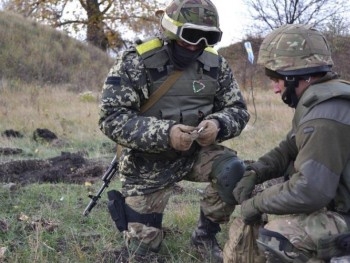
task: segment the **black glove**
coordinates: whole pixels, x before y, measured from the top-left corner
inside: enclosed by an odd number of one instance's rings
[[[241,204],[241,215],[245,224],[252,225],[263,222],[262,221],[262,213],[256,208],[255,207],[254,202],[254,198],[252,198],[245,201]]]
[[[241,180],[238,182],[233,191],[233,195],[236,201],[240,204],[244,201],[250,198],[253,191],[255,187],[257,179],[257,175],[256,175],[255,171],[251,170],[245,172]]]

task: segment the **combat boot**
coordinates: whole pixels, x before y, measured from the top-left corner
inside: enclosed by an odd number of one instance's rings
[[[207,259],[211,262],[219,263],[223,262],[223,252],[215,236],[221,229],[218,223],[213,222],[206,217],[202,211],[200,211],[200,215],[197,227],[193,232],[191,238],[191,245],[195,247],[195,248],[203,257]]]

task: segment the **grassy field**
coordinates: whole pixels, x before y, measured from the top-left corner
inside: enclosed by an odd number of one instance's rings
[[[0,262],[113,262],[114,252],[123,245],[122,237],[115,227],[106,209],[106,192],[88,217],[84,217],[82,213],[89,201],[88,194],[95,194],[101,185],[97,183],[92,185],[87,183],[82,185],[64,184],[33,184],[21,187],[9,188],[5,186],[0,186]],[[18,158],[22,159],[33,158],[43,159],[58,155],[62,151],[86,151],[89,157],[103,157],[112,159],[114,151],[104,151],[107,143],[112,150],[113,144],[99,130],[97,125],[99,92],[76,93],[62,87],[17,86],[16,88],[3,83],[0,89],[0,130],[11,129],[20,131],[25,137],[13,139],[0,137],[0,144],[4,147],[17,147],[25,150]],[[275,145],[284,137],[290,126],[293,111],[283,104],[279,96],[270,91],[255,90],[253,99],[250,92],[244,92],[252,116],[248,126],[239,137],[222,143],[236,150],[242,159],[255,159]],[[163,225],[166,232],[166,238],[161,252],[167,262],[202,262],[201,258],[192,251],[189,246],[190,236],[197,222],[199,211],[200,188],[205,188],[205,184],[181,182],[180,186],[185,190],[182,194],[174,194],[171,198],[166,211]],[[55,147],[33,141],[32,134],[33,130],[40,127],[47,128],[55,133],[64,143]],[[227,236],[228,225],[224,225],[218,239],[223,246]],[[110,188],[119,188],[119,183],[116,177]],[[2,157],[1,162],[8,161],[8,157]]]
[[[89,158],[101,158],[112,160],[115,149],[115,144],[102,134],[97,126],[101,86],[113,60],[99,50],[70,38],[58,32],[16,15],[5,12],[0,12],[0,59],[0,132],[7,130],[19,131],[24,137],[18,138],[8,138],[0,135],[0,147],[21,148],[22,154],[10,156],[0,155],[0,163],[21,159],[45,159],[57,156],[64,152],[84,151]],[[80,184],[32,184],[24,186],[0,183],[0,262],[17,263],[52,263],[76,263],[115,262],[114,252],[124,245],[122,235],[118,232],[107,211],[106,191],[88,217],[83,216],[83,212],[90,200],[87,195],[96,193],[103,181],[92,184],[88,182]],[[283,104],[279,96],[257,87],[254,91],[254,98],[249,90],[244,92],[252,118],[247,127],[239,137],[222,143],[236,150],[242,159],[255,159],[275,145],[283,138],[289,129],[293,111]],[[197,183],[182,182],[178,185],[183,188],[183,193],[172,195],[166,210],[163,224],[166,236],[161,252],[166,262],[185,263],[204,261],[192,251],[189,245],[190,236],[197,222],[199,211],[200,190],[206,185]],[[48,129],[57,135],[59,143],[53,144],[38,142],[33,139],[33,132],[39,128]],[[228,225],[224,225],[218,237],[222,247],[227,237]],[[116,177],[109,188],[119,188],[119,182]],[[226,55],[238,54],[238,52],[225,52]],[[235,66],[242,64],[235,59]],[[237,72],[237,75],[247,72]]]

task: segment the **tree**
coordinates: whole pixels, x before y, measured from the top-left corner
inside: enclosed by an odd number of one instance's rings
[[[19,0],[2,0],[4,9],[19,13],[26,17],[32,18],[39,22],[47,24],[54,28],[63,30],[72,36],[81,36],[81,32],[85,32],[85,40],[89,43],[105,51],[109,49],[116,50],[121,48],[129,43],[132,36],[131,32],[142,35],[155,31],[158,25],[158,21],[154,14],[159,7],[158,1],[154,0],[76,0],[29,0],[25,1]]]
[[[324,29],[331,21],[335,17],[344,17],[349,14],[349,0],[288,0],[290,1],[282,0],[247,0],[246,3],[253,19],[260,22],[259,25],[254,24],[255,33],[261,34],[279,27],[284,24],[293,24],[297,23],[306,24],[310,24],[320,29]]]

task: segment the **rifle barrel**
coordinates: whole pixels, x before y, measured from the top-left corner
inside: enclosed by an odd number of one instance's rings
[[[117,156],[114,156],[114,157],[110,165],[105,173],[102,178],[103,182],[103,184],[96,195],[89,195],[90,200],[91,199],[89,203],[85,209],[83,213],[84,216],[88,216],[91,211],[95,206],[97,203],[98,199],[100,199],[103,192],[109,185],[110,182],[117,170]]]

